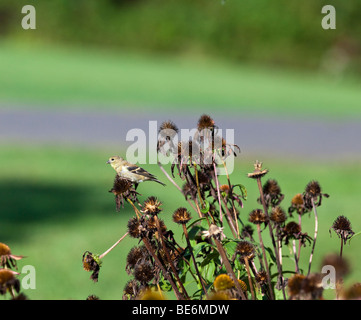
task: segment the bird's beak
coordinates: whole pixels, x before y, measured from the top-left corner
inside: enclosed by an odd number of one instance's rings
[[[106,163],[106,164],[110,164],[110,160],[109,159]]]

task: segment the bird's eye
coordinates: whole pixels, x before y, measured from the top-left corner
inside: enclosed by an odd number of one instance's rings
[[[114,158],[112,158],[111,161],[114,161]]]

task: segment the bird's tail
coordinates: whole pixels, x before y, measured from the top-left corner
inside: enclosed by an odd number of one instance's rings
[[[152,181],[154,181],[164,186],[165,186],[167,185],[157,179],[152,179]]]

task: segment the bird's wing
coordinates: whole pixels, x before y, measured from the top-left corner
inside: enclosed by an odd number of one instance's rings
[[[154,180],[155,176],[151,174],[147,171],[140,167],[136,166],[126,166],[127,171],[131,172],[131,173],[140,175]]]

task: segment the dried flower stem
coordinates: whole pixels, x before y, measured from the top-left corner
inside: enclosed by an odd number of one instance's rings
[[[204,283],[198,268],[191,244],[189,238],[188,232],[185,224],[182,224],[183,230],[187,243],[194,265],[200,283],[202,287],[207,299],[209,298],[208,295],[207,290]]]
[[[343,247],[344,239],[341,237],[341,243],[340,252],[340,256],[342,259]]]
[[[118,245],[129,233],[130,232],[126,232],[118,241],[102,254],[99,257],[99,259],[102,259],[104,257]]]
[[[219,215],[221,223],[223,222],[222,206],[221,201],[221,197],[220,192],[218,179],[217,174],[216,164],[213,158],[214,175],[214,176],[216,183],[217,192],[219,204]]]
[[[244,257],[244,261],[245,263],[246,269],[248,276],[249,287],[250,287],[252,299],[255,300],[255,295],[252,282],[251,277],[250,271],[249,262],[247,257]],[[271,289],[270,291],[272,291]]]
[[[147,238],[143,237],[142,240],[148,251],[151,255],[155,262],[161,270],[165,278],[169,281],[178,300],[183,300],[185,299],[174,282],[170,273],[166,271],[166,270],[156,254],[155,253],[152,247]]]
[[[225,206],[227,218],[227,220],[231,229],[231,231],[234,237],[236,238],[240,238],[239,233],[240,232],[237,232],[236,228],[233,223],[232,219],[233,219],[231,214],[227,206],[226,200],[222,197],[223,202]]]
[[[239,228],[237,216],[236,210],[235,208],[233,198],[232,201],[232,205],[234,216],[234,220],[236,225],[235,229],[236,235],[237,233],[237,238],[239,238]],[[232,187],[228,171],[227,167],[225,162],[218,152],[218,154],[221,160],[225,170],[227,178],[229,188],[232,190]],[[227,205],[225,203],[225,205],[227,209]],[[233,226],[232,226],[233,228],[235,227]]]
[[[293,240],[293,250],[295,261],[296,273],[300,273],[299,267],[297,254],[296,247],[296,240]]]
[[[267,277],[267,279],[269,287],[270,296],[272,300],[274,300],[274,296],[272,286],[270,275],[270,272],[267,259],[266,253],[262,237],[261,233],[260,224],[257,224],[257,230],[263,255]]]
[[[270,235],[276,258],[277,266],[278,271],[281,283],[282,290],[284,299],[286,300],[286,296],[284,286],[283,276],[282,272],[282,268],[280,263],[280,259],[277,248],[276,247],[275,239],[273,233],[271,223],[268,224]],[[256,179],[257,183],[263,208],[266,215],[269,221],[269,216],[267,206],[264,197],[262,185],[260,176]],[[273,296],[273,292],[271,289],[272,294]]]
[[[300,259],[300,254],[302,246],[302,242],[300,238],[299,243],[298,254],[297,258],[299,262]],[[302,226],[302,221],[301,214],[299,214],[299,225],[301,229],[302,230],[301,224]]]
[[[315,231],[314,235],[313,244],[310,256],[309,263],[308,271],[307,275],[309,275],[311,270],[311,266],[313,258],[314,251],[318,233],[318,218],[316,206],[315,206],[313,198],[311,198],[311,201],[315,217]]]
[[[141,214],[132,201],[128,198],[127,199],[127,200],[132,206],[135,212],[138,219],[141,217]]]
[[[199,183],[198,173],[197,166],[194,162],[193,166],[194,166],[196,181],[198,195],[201,205],[202,209],[204,208],[204,204],[203,199],[201,195]]]
[[[154,217],[156,224],[158,232],[158,237],[159,237],[163,247],[166,257],[174,275],[183,293],[188,300],[189,298],[189,297],[184,287],[182,282],[179,277],[177,270],[176,270],[169,253],[169,251],[164,240],[164,237],[162,233],[158,217],[157,215],[154,215]]]
[[[222,263],[223,263],[227,271],[231,277],[235,285],[235,286],[239,293],[243,301],[247,299],[242,289],[239,284],[238,280],[232,268],[228,259],[225,251],[221,243],[217,238],[213,237],[213,239],[217,247],[217,249],[222,259]]]
[[[177,184],[169,175],[163,167],[162,165],[158,160],[158,166],[159,166],[161,170],[172,184],[182,193],[182,190]]]

